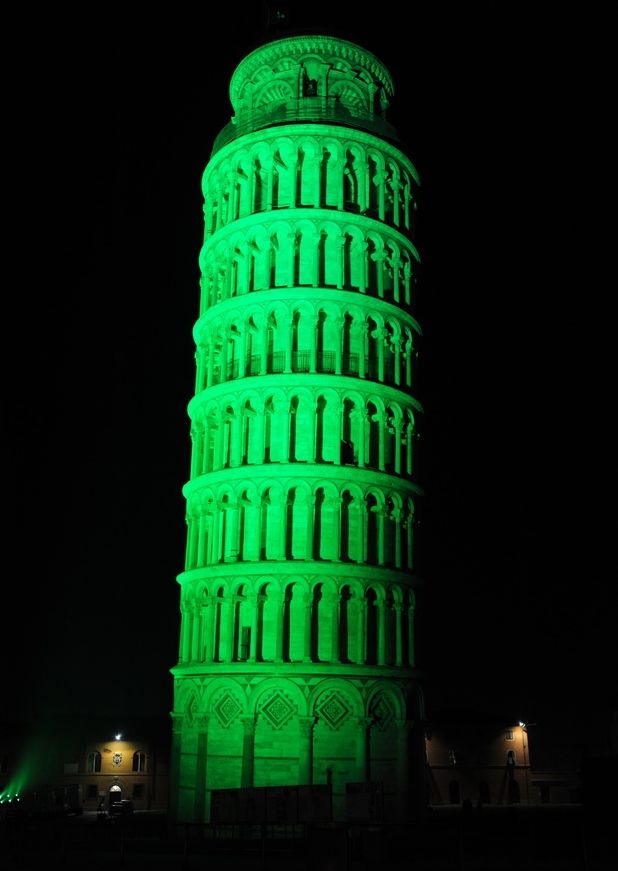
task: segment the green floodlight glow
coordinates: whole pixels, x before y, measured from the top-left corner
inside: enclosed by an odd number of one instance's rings
[[[9,801],[23,793],[28,788],[36,782],[36,769],[26,762],[19,767],[14,777],[0,794],[0,800]]]
[[[196,346],[195,394],[189,404],[192,446],[190,476],[185,486],[187,538],[185,569],[179,576],[181,621],[178,664],[172,668],[174,683],[171,813],[184,821],[209,819],[213,789],[330,784],[335,818],[345,817],[347,796],[380,784],[388,818],[403,818],[420,795],[421,733],[411,738],[410,726],[422,719],[422,695],[415,666],[415,530],[420,490],[416,480],[416,439],[422,408],[416,396],[416,358],[421,329],[414,316],[418,254],[411,240],[418,175],[385,117],[394,86],[388,70],[372,53],[344,40],[315,35],[283,38],[256,49],[237,66],[229,89],[235,117],[216,140],[203,176],[204,242],[199,256],[201,299],[193,334]]]
[[[55,756],[55,747],[56,739],[51,735],[42,733],[33,735],[25,742],[13,776],[0,793],[0,801],[19,801],[26,795],[37,789],[40,785],[51,781],[53,777],[53,767]]]

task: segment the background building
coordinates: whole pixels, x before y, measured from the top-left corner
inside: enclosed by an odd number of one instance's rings
[[[108,723],[74,717],[69,719],[58,718],[45,724],[44,728],[26,727],[22,724],[5,724],[0,731],[0,802],[8,804],[19,797],[22,809],[48,814],[104,810],[109,812],[113,803],[129,800],[136,811],[166,811],[168,803],[169,730],[165,721],[148,720],[129,728],[123,733],[113,733]]]
[[[173,812],[180,820],[208,820],[211,790],[289,785],[330,784],[335,819],[346,815],[346,799],[372,783],[382,794],[386,818],[404,818],[424,797],[423,701],[415,665],[415,521],[419,494],[414,447],[421,407],[415,396],[415,364],[420,328],[413,315],[418,254],[412,242],[416,170],[398,146],[396,133],[385,117],[394,86],[387,68],[371,53],[342,39],[307,34],[282,38],[256,49],[239,64],[229,86],[235,116],[217,138],[203,177],[205,232],[201,254],[201,307],[194,331],[197,364],[195,394],[189,405],[193,446],[190,479],[184,488],[188,527],[185,571],[180,575],[182,617],[179,660],[175,668],[171,795]]]
[[[534,724],[526,724],[488,715],[455,712],[448,716],[437,716],[428,722],[426,736],[429,803],[434,806],[471,804],[492,805],[568,804],[580,801],[578,772],[575,764],[565,762],[549,767],[535,738]]]

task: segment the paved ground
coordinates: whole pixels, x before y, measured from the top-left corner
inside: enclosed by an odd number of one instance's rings
[[[250,871],[354,871],[377,868],[381,871],[580,871],[614,871],[618,868],[617,823],[608,815],[589,817],[579,806],[541,808],[490,808],[466,814],[459,808],[437,808],[422,821],[404,826],[355,825],[343,826],[294,826],[209,828],[168,826],[165,816],[157,813],[137,813],[124,819],[89,814],[52,820],[4,819],[0,831],[0,871],[29,871],[59,867],[66,869],[145,871],[229,871],[241,867]]]

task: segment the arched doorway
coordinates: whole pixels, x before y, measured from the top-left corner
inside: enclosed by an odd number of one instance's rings
[[[121,802],[122,796],[122,792],[121,787],[115,784],[110,787],[108,795],[108,808],[110,812],[113,804]]]

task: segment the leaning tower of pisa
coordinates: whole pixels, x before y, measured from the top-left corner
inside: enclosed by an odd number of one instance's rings
[[[415,394],[415,359],[420,328],[413,315],[417,253],[411,241],[417,174],[385,116],[394,87],[388,70],[371,52],[342,39],[316,35],[281,38],[253,50],[236,68],[229,87],[234,116],[217,138],[203,176],[204,240],[200,253],[201,301],[195,328],[196,384],[189,406],[192,446],[190,478],[185,485],[187,532],[186,563],[180,576],[181,627],[178,664],[172,668],[174,688],[171,801],[178,820],[208,820],[211,790],[283,785],[331,784],[334,819],[346,816],[346,794],[361,784],[380,785],[387,819],[405,818],[422,776],[415,726],[422,717],[422,697],[415,668],[414,517],[420,489],[415,482],[415,433],[421,408]]]

